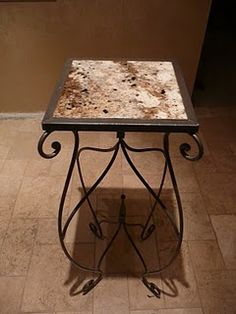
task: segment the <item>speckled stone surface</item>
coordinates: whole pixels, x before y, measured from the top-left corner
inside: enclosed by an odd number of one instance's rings
[[[73,60],[70,71],[53,115],[55,117],[78,118],[111,118],[134,119],[187,119],[187,117],[173,67],[172,62],[136,61],[111,61]]]

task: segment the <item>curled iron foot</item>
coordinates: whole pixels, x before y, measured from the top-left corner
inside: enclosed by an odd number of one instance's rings
[[[100,228],[99,228],[93,223],[89,223],[89,227],[92,232],[97,238],[102,239],[103,239],[102,231],[101,231],[101,227],[99,226]]]
[[[84,295],[85,295],[89,292],[101,281],[102,277],[103,276],[99,276],[96,280],[92,279],[87,282],[83,287],[80,292]]]
[[[155,297],[160,298],[161,292],[161,291],[154,283],[150,282],[144,277],[143,276],[142,280],[145,286],[150,290]]]
[[[151,235],[155,229],[155,225],[153,224],[151,224],[147,229],[143,229],[142,233],[141,234],[141,238],[142,240],[146,240]]]

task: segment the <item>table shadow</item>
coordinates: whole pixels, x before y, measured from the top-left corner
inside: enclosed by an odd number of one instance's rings
[[[118,224],[112,224],[102,223],[102,227],[104,239],[98,239],[92,233],[89,227],[89,223],[94,221],[87,202],[81,208],[78,215],[74,216],[71,233],[68,228],[69,239],[69,244],[71,256],[82,264],[91,267],[95,267],[106,246],[118,227]],[[155,224],[155,229],[148,239],[141,241],[141,227],[137,226],[128,226],[128,230],[144,258],[148,268],[152,271],[158,269],[168,263],[173,253],[176,243],[176,239],[173,228],[168,220],[166,214],[158,205],[149,223]],[[136,277],[140,277],[143,272],[143,266],[122,227],[116,239],[110,248],[101,265],[103,271],[105,276]],[[183,250],[181,250],[177,258],[170,267],[160,274],[147,276],[151,281],[156,282],[163,293],[173,297],[178,296],[178,290],[176,282],[188,288],[189,284],[186,279],[184,257]],[[119,212],[121,201],[122,189],[108,188],[98,188],[92,197],[91,200],[99,219],[108,219],[114,222],[118,221]],[[126,196],[126,223],[144,224],[150,211],[153,200],[145,189],[128,189],[123,191]],[[80,293],[83,285],[90,279],[96,277],[90,272],[81,271],[71,264],[71,265],[65,285],[70,285],[70,295],[73,296]],[[161,199],[167,207],[169,212],[176,223],[178,222],[177,204],[172,189],[163,189]]]

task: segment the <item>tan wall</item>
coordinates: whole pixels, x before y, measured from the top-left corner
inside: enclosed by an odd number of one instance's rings
[[[125,57],[168,58],[175,57],[179,62],[183,70],[190,91],[192,90],[197,68],[211,0],[59,0],[55,2],[7,3],[0,3],[0,107],[2,112],[25,112],[45,110],[52,91],[65,59],[76,56],[107,57]]]

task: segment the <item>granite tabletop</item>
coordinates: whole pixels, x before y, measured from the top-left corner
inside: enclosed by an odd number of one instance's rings
[[[174,119],[183,120],[187,119],[185,108],[172,62],[166,61],[162,62],[154,61],[112,61],[90,60],[73,60],[70,67],[69,72],[54,110],[53,117],[60,118],[71,118],[81,119],[85,118],[108,119],[142,119],[146,120],[161,119]]]

